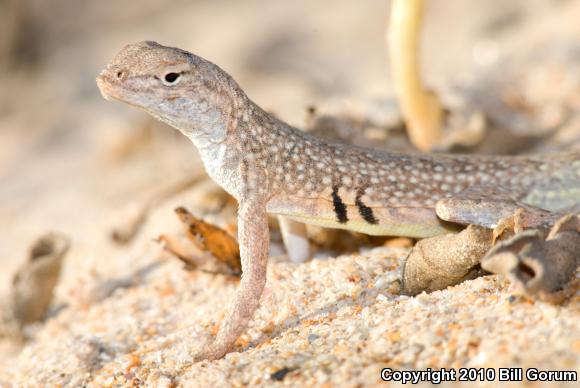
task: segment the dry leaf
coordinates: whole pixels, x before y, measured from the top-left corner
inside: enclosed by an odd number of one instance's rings
[[[9,295],[1,301],[0,333],[7,335],[19,336],[19,332],[23,326],[44,319],[52,300],[54,288],[58,281],[64,257],[68,251],[70,244],[68,238],[62,235],[51,233],[40,238],[32,246],[27,260],[18,270],[12,279],[12,285]]]
[[[164,243],[164,248],[173,254],[189,266],[194,268],[200,265],[199,260],[196,260],[196,253],[194,247],[202,251],[211,253],[211,255],[221,263],[225,265],[230,272],[237,274],[241,274],[241,266],[239,246],[235,238],[223,229],[197,218],[190,213],[182,206],[174,210],[183,224],[186,238],[182,238],[175,236],[162,235],[158,239]]]
[[[528,295],[546,295],[562,290],[574,276],[580,263],[580,216],[569,214],[558,221],[544,240],[542,232],[535,230],[529,230],[519,234],[499,244],[490,251],[482,261],[482,267],[488,271],[506,276],[520,289]]]

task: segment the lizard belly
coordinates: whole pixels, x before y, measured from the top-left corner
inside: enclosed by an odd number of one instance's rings
[[[401,236],[419,238],[424,238],[455,231],[453,227],[438,219],[433,208],[423,207],[371,207],[375,222],[371,222],[360,214],[360,208],[354,204],[345,204],[343,216],[338,216],[332,201],[322,198],[284,197],[286,198],[274,198],[268,202],[267,212],[285,216],[300,222],[328,228],[345,229],[370,235],[387,236]]]

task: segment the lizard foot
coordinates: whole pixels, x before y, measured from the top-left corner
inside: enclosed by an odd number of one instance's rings
[[[496,240],[505,240],[523,232],[525,229],[536,229],[547,232],[557,221],[556,214],[551,214],[538,209],[533,209],[517,208],[512,214],[504,217],[499,220],[496,226],[493,230],[493,242],[495,246]]]
[[[498,239],[503,238],[508,238],[523,232],[524,228],[523,221],[523,214],[524,212],[522,208],[518,208],[512,215],[500,219],[497,225],[493,230],[493,239],[492,239],[494,246]]]

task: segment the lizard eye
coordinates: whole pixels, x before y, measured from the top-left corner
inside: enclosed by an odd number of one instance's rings
[[[165,76],[163,78],[165,84],[168,85],[175,85],[181,77],[181,74],[173,72],[172,72],[165,74]]]

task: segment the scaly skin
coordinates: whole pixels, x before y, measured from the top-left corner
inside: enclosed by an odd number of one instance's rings
[[[333,144],[304,133],[271,116],[250,100],[232,78],[216,65],[188,52],[149,41],[125,46],[96,80],[105,99],[118,100],[142,108],[157,118],[177,128],[195,144],[201,154],[207,173],[239,202],[238,227],[243,276],[231,308],[213,344],[194,356],[196,360],[220,358],[230,350],[257,308],[266,279],[269,239],[267,213],[287,216],[302,222],[359,231],[367,234],[427,237],[447,232],[452,227],[447,221],[463,224],[476,224],[491,228],[520,208],[526,209],[528,226],[547,224],[555,218],[551,212],[578,205],[580,201],[580,151],[556,156],[502,157],[384,153],[342,144]]]

